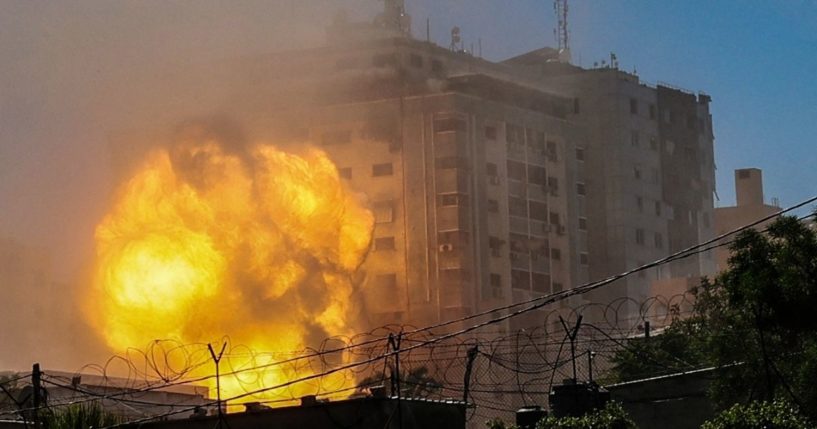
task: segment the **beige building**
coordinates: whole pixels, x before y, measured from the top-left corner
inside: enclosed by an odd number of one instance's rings
[[[639,266],[712,237],[714,174],[712,124],[708,97],[665,85],[647,86],[636,76],[613,67],[585,69],[557,61],[557,52],[546,47],[499,63],[487,61],[455,47],[448,49],[410,37],[403,20],[381,18],[370,24],[335,23],[329,32],[329,42],[322,48],[283,53],[243,61],[228,73],[251,85],[226,103],[244,111],[253,132],[275,136],[276,141],[316,141],[329,153],[353,188],[368,195],[377,218],[373,250],[364,267],[363,284],[372,324],[401,323],[429,324],[573,287]],[[650,296],[652,282],[678,277],[697,277],[715,272],[714,257],[704,254],[634,276],[586,297],[602,303],[624,295],[640,301]]]
[[[751,223],[782,210],[777,203],[766,204],[764,200],[762,177],[762,170],[755,168],[735,169],[736,206],[731,206],[715,208],[715,222],[716,234],[719,235]],[[718,247],[715,252],[718,272],[728,269],[729,247]],[[761,229],[772,221],[768,221],[757,226],[756,229]]]

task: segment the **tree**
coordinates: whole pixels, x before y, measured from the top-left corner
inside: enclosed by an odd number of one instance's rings
[[[693,366],[715,366],[719,368],[712,383],[711,396],[717,407],[724,409],[736,403],[784,398],[796,404],[812,418],[817,417],[817,345],[817,318],[813,312],[817,307],[817,232],[794,217],[782,217],[770,225],[765,234],[751,229],[738,234],[730,249],[729,268],[713,280],[704,279],[695,292],[694,314],[687,320],[676,320],[664,334],[651,338],[648,345],[645,340],[632,341],[614,358],[616,375],[623,379],[653,375],[661,369],[680,369],[679,360]]]
[[[536,425],[536,429],[636,429],[638,428],[618,402],[608,402],[604,408],[600,409],[581,417],[558,417],[549,416],[539,421]],[[506,425],[501,419],[493,419],[486,422],[486,426],[490,429],[516,429],[517,427],[513,425]]]
[[[758,401],[747,404],[737,404],[721,413],[715,418],[702,424],[701,429],[751,429],[755,428],[796,429],[807,429],[813,427],[799,411],[797,407],[786,401],[777,400],[773,402]]]
[[[102,428],[122,423],[122,419],[112,414],[105,411],[99,403],[91,402],[92,403],[76,404],[56,409],[45,413],[43,420],[43,427],[46,429],[77,429]]]

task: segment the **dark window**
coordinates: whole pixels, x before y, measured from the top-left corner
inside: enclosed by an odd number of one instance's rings
[[[530,217],[531,219],[538,220],[543,222],[547,221],[548,212],[546,203],[531,200],[529,201]]]
[[[637,114],[638,112],[638,103],[637,99],[633,98],[631,98],[630,101],[630,113],[633,114]]]
[[[338,173],[341,178],[348,179],[352,179],[352,168],[350,167],[346,167],[344,168],[340,168],[338,169]]]
[[[431,62],[431,68],[432,72],[442,72],[443,70],[443,66],[441,61],[439,60],[433,59]]]
[[[502,253],[501,254],[501,250],[503,242],[497,237],[493,236],[489,236],[489,247],[491,251],[491,255],[495,257],[500,257]]]
[[[410,65],[416,68],[422,68],[423,66],[423,60],[422,56],[415,54],[411,54],[409,59],[410,63]]]
[[[547,180],[547,185],[549,193],[553,196],[559,195],[558,194],[559,185],[558,183],[558,179],[554,177],[548,177]]]
[[[589,261],[589,257],[588,253],[584,252],[581,252],[579,255],[579,261],[581,265],[588,265]]]
[[[389,200],[390,201],[378,201],[373,204],[373,208],[375,223],[388,223],[393,222],[394,214],[394,205],[393,201]]]
[[[520,144],[524,144],[524,129],[521,127],[507,122],[505,127],[506,133],[506,142],[511,143]]]
[[[378,251],[395,250],[395,241],[394,237],[378,237],[380,238],[375,238],[374,243],[374,250]]]
[[[662,203],[659,201],[655,201],[655,212],[656,216],[661,216],[662,212]]]
[[[389,176],[393,175],[393,168],[392,163],[384,163],[380,164],[374,164],[372,167],[372,176],[376,177],[385,176]]]
[[[439,197],[439,202],[440,206],[444,207],[461,206],[466,206],[468,200],[467,195],[452,193],[447,194],[441,194]]]
[[[532,272],[532,289],[537,292],[545,293],[549,292],[550,286],[550,279],[548,275],[540,273]]]
[[[497,138],[497,132],[496,127],[492,126],[486,126],[485,129],[485,138],[489,140],[496,140]]]
[[[643,229],[638,228],[635,232],[635,239],[636,243],[640,245],[644,245],[645,241],[645,233]]]
[[[576,148],[576,160],[580,161],[584,161],[585,159],[585,152],[583,148]]]
[[[587,218],[583,217],[579,217],[578,220],[578,228],[579,230],[586,231],[587,229]]]
[[[528,183],[543,186],[546,184],[546,172],[545,168],[533,165],[528,165]]]
[[[434,132],[459,131],[465,131],[466,127],[466,124],[464,119],[457,117],[451,117],[445,118],[438,119],[434,121]]]
[[[516,161],[508,160],[507,163],[508,178],[520,181],[525,181],[526,177],[526,173],[525,164]]]
[[[456,247],[468,244],[469,240],[469,235],[466,231],[458,230],[452,230],[448,231],[442,231],[438,232],[438,244],[450,244]]]
[[[561,258],[561,252],[559,248],[551,248],[550,253],[551,259],[556,260],[560,260]]]
[[[554,212],[550,212],[549,217],[550,224],[555,225],[560,225],[560,218],[559,214]]]
[[[651,136],[650,139],[650,149],[653,150],[658,150],[658,146],[657,139],[655,136]]]
[[[387,274],[380,274],[376,275],[374,281],[375,287],[380,288],[386,288],[391,289],[396,288],[397,282],[396,278],[396,274],[392,273]]]
[[[486,163],[486,174],[489,176],[497,176],[498,174],[498,169],[497,164],[488,162],[490,163]]]
[[[509,209],[510,215],[521,217],[528,217],[526,200],[522,198],[514,197],[510,196],[508,199],[509,205]]]
[[[642,213],[644,208],[643,199],[641,196],[636,196],[636,202],[637,208],[639,213]]]
[[[549,161],[556,162],[558,161],[557,144],[556,142],[552,141],[547,141],[546,144],[546,155]]]
[[[656,107],[654,104],[650,104],[649,107],[649,116],[652,120],[656,119]]]
[[[581,196],[587,195],[586,194],[586,187],[584,183],[578,183],[576,184],[577,194]]]
[[[446,157],[440,157],[436,159],[436,167],[439,169],[448,169],[461,168],[466,169],[468,165],[468,161],[467,158],[452,156]]]
[[[511,270],[511,287],[517,289],[530,290],[530,277],[529,272],[525,271],[517,270]]]
[[[638,180],[640,180],[642,176],[641,169],[638,167],[634,167],[633,170],[634,178]]]
[[[497,213],[499,212],[499,208],[498,201],[494,199],[488,199],[487,202],[487,208],[488,212]]]

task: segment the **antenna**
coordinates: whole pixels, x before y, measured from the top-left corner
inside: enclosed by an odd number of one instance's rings
[[[461,42],[461,32],[460,27],[456,26],[455,26],[451,29],[451,33],[450,50],[453,51],[458,51],[458,46]]]
[[[563,62],[570,62],[570,56],[568,24],[567,18],[568,16],[568,4],[567,0],[554,0],[554,10],[557,20],[557,27],[554,31],[556,38],[559,56],[559,60]]]

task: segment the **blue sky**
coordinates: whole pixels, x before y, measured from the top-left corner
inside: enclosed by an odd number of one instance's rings
[[[712,110],[716,139],[717,187],[721,206],[734,204],[734,168],[754,167],[763,168],[767,201],[777,196],[785,207],[817,194],[817,30],[817,1],[794,0],[790,1],[648,1],[574,0],[569,2],[569,25],[574,62],[587,67],[615,53],[623,70],[636,70],[642,79],[651,83],[661,81],[693,91],[704,91],[713,97]],[[466,45],[482,40],[483,57],[498,60],[546,45],[554,46],[553,29],[555,22],[551,0],[514,0],[503,2],[487,0],[407,0],[408,12],[413,15],[415,33],[424,37],[426,17],[430,17],[432,38],[445,46],[451,26],[460,25]]]

